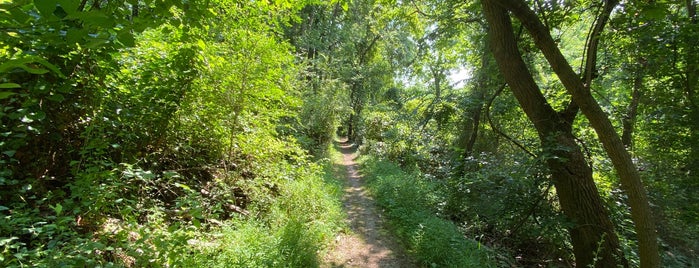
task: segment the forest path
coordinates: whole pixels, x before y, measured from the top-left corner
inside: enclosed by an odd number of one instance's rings
[[[332,248],[324,258],[324,263],[321,267],[365,267],[369,268],[380,267],[416,267],[407,256],[404,251],[384,227],[382,217],[373,199],[363,185],[363,177],[359,174],[357,165],[354,160],[357,156],[356,147],[345,140],[341,140],[339,145],[343,156],[343,161],[342,165],[346,167],[347,173],[344,185],[343,210],[347,213],[350,232],[338,235]]]

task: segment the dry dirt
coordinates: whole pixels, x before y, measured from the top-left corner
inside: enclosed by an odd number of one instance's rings
[[[354,160],[357,155],[355,147],[345,141],[341,141],[340,147],[343,154],[343,164],[346,168],[347,172],[344,188],[343,207],[348,216],[349,233],[340,234],[335,240],[333,247],[324,258],[324,267],[360,267],[364,268],[383,267],[417,267],[409,259],[399,244],[394,241],[385,228],[382,217],[373,200],[363,185],[363,180],[357,169],[357,165]]]

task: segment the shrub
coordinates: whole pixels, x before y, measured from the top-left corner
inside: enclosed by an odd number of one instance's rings
[[[443,199],[435,183],[423,178],[421,174],[416,172],[407,173],[391,162],[378,160],[369,156],[361,159],[364,172],[367,176],[369,189],[377,199],[379,206],[385,209],[392,229],[408,250],[421,265],[436,267],[495,267],[495,263],[490,256],[490,250],[473,240],[466,239],[454,223],[438,217],[436,212],[433,208]]]

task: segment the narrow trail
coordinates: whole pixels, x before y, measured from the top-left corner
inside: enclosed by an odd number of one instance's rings
[[[401,248],[388,233],[384,226],[382,217],[377,209],[374,201],[363,185],[364,181],[358,170],[357,165],[354,160],[357,155],[356,150],[353,145],[341,140],[340,146],[343,157],[343,164],[346,168],[347,172],[344,188],[343,207],[348,216],[348,221],[351,233],[341,234],[336,238],[334,248],[324,258],[325,264],[321,267],[365,267],[369,268],[380,267],[415,267]]]

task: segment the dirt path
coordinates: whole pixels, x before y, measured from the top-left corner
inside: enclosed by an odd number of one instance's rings
[[[340,235],[336,238],[334,248],[325,257],[323,267],[365,267],[369,268],[376,267],[416,267],[409,260],[402,249],[384,229],[382,219],[373,200],[364,187],[362,177],[358,172],[355,161],[356,151],[352,144],[341,141],[340,147],[343,154],[343,164],[347,170],[347,176],[344,188],[343,208],[348,215],[348,221],[350,228],[350,233]]]

